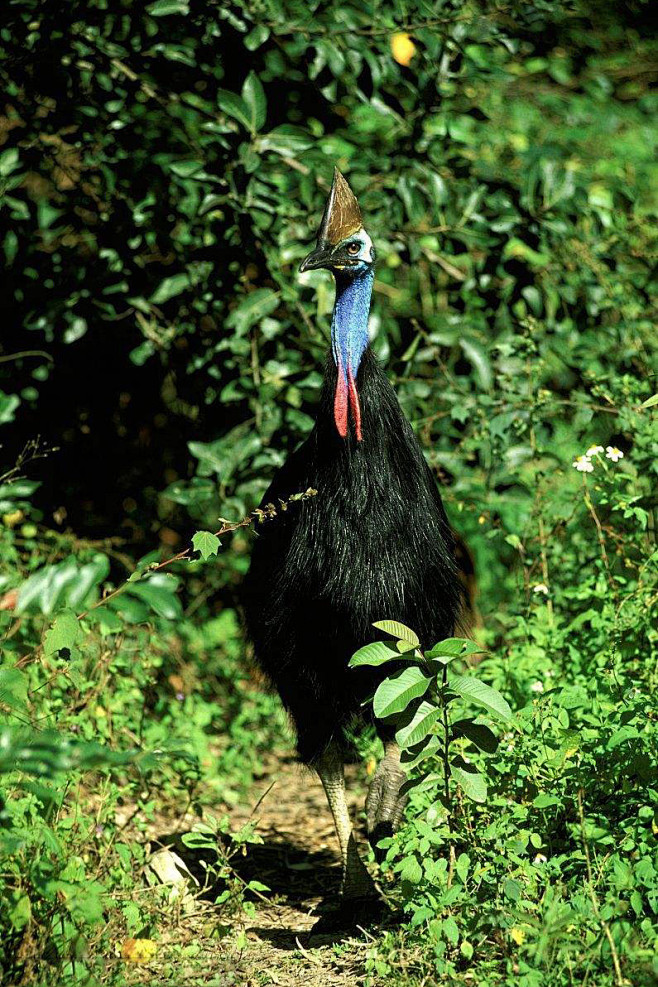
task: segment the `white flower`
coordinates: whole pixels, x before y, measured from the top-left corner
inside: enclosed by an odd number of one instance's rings
[[[599,454],[604,452],[603,446],[599,445],[595,445],[588,448],[585,454],[588,458]]]
[[[533,683],[530,687],[530,690],[537,693],[542,693],[544,690],[544,686],[542,682],[538,680]]]
[[[581,472],[585,472],[589,473],[593,471],[594,467],[587,455],[581,455],[576,458],[572,465],[577,470]]]
[[[533,593],[537,594],[541,594],[548,595],[549,591],[548,586],[544,583],[537,583],[533,588]]]
[[[540,865],[547,862],[547,858],[544,854],[538,853],[535,857],[533,863],[536,865]]]
[[[624,453],[616,447],[608,446],[606,448],[606,457],[610,460],[615,463],[624,457]]]

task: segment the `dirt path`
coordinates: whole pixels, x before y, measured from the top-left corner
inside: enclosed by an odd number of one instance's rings
[[[309,942],[311,930],[318,918],[317,908],[320,903],[338,895],[340,880],[340,864],[334,825],[320,781],[315,773],[303,768],[291,758],[280,760],[273,758],[267,767],[267,775],[254,787],[252,804],[248,811],[231,813],[232,823],[239,825],[249,820],[256,820],[256,831],[264,841],[263,846],[250,847],[243,874],[261,881],[272,890],[272,902],[258,901],[255,916],[246,920],[245,931],[249,945],[246,967],[259,985],[271,983],[288,987],[307,985],[314,987],[352,987],[360,982],[366,951],[370,942],[365,934],[358,938],[340,937],[338,949],[330,939]],[[363,806],[363,793],[355,766],[346,768],[350,809],[354,819]]]
[[[189,959],[177,962],[165,980],[149,982],[183,987],[352,987],[363,984],[366,953],[372,945],[372,937],[366,932],[358,936],[310,937],[311,930],[318,918],[318,906],[338,895],[340,880],[340,864],[334,825],[318,775],[300,766],[290,755],[273,756],[267,760],[263,776],[254,784],[246,801],[229,812],[232,832],[251,821],[264,843],[248,846],[246,853],[233,858],[231,864],[244,881],[256,879],[271,890],[254,899],[254,914],[228,919],[224,937],[217,938],[222,916],[213,905],[196,902],[197,908],[187,916],[182,914],[170,941],[188,952]],[[363,807],[364,792],[358,766],[346,766],[350,809],[354,819]],[[194,860],[176,840],[176,835],[189,830],[194,820],[185,818],[168,837],[156,836],[151,846],[171,845],[194,870]],[[381,982],[374,978],[370,983],[375,987]]]

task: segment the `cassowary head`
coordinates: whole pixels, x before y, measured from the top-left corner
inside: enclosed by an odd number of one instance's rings
[[[324,268],[346,276],[362,274],[374,266],[375,254],[371,238],[364,229],[359,205],[349,185],[339,170],[335,168],[333,181],[318,234],[317,246],[304,260],[300,266],[300,272]]]
[[[345,440],[349,434],[351,420],[357,441],[362,440],[361,412],[357,383],[357,376],[363,354],[368,345],[368,318],[374,275],[375,253],[371,239],[363,227],[361,213],[356,199],[346,180],[336,167],[331,189],[318,234],[317,246],[305,259],[299,268],[301,272],[325,267],[333,273],[336,281],[336,297],[331,329],[332,351],[337,370],[334,404],[334,419],[338,435]]]

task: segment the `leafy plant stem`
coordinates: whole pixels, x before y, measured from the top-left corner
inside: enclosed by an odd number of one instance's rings
[[[593,911],[608,942],[611,953],[617,987],[627,987],[629,982],[623,977],[618,953],[608,923],[601,917],[598,901],[594,887],[590,853],[585,828],[585,820],[583,806],[583,796],[582,789],[579,789],[577,795],[578,809],[582,846],[586,864],[588,893],[592,904]]]

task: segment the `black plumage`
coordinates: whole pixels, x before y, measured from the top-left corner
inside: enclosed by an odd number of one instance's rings
[[[365,348],[356,379],[362,414],[362,441],[358,441],[352,428],[345,439],[336,432],[333,401],[338,378],[334,359],[329,356],[315,428],[275,476],[262,502],[275,504],[312,486],[318,495],[293,504],[259,526],[246,585],[246,617],[257,661],[276,687],[295,723],[301,760],[314,763],[332,740],[345,745],[345,727],[366,714],[362,704],[383,674],[380,669],[347,669],[352,652],[379,636],[371,624],[380,619],[398,619],[415,630],[426,647],[453,633],[460,606],[460,585],[455,564],[453,540],[437,487],[411,426],[400,409],[396,395],[371,349]]]

